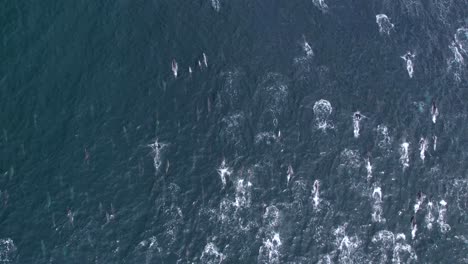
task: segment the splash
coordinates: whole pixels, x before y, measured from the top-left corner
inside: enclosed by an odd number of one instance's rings
[[[177,78],[178,74],[178,65],[175,59],[173,59],[172,62],[171,66],[174,77],[175,78]]]
[[[427,205],[427,213],[425,217],[426,227],[427,229],[431,230],[433,226],[433,223],[435,219],[433,212],[433,208],[434,208],[432,201],[429,201]]]
[[[450,231],[451,227],[446,222],[447,207],[447,203],[445,200],[441,200],[439,203],[439,207],[437,223],[439,224],[440,230],[443,233]]]
[[[220,5],[220,1],[218,0],[211,0],[211,4],[213,8],[216,12],[219,12],[221,7]]]
[[[288,185],[290,181],[294,174],[294,173],[293,169],[291,165],[288,165],[287,176],[287,183]]]
[[[328,10],[328,6],[325,2],[325,0],[312,0],[313,4],[323,12],[326,12]]]
[[[436,120],[438,115],[439,115],[439,111],[434,101],[432,104],[431,111],[432,121],[435,125],[436,124]]]
[[[426,195],[421,192],[418,192],[418,196],[415,204],[413,208],[414,208],[414,212],[415,214],[418,213],[418,212],[421,208],[421,206],[424,201],[426,197]]]
[[[226,176],[230,176],[232,172],[230,168],[226,165],[226,160],[225,162],[224,158],[220,166],[217,170],[218,173],[221,179],[222,185],[223,183],[223,189],[226,185]]]
[[[391,23],[389,18],[384,14],[379,14],[377,15],[376,16],[376,23],[377,23],[379,27],[379,31],[381,34],[385,34],[389,35],[391,30],[394,28],[394,25]]]
[[[213,264],[218,263],[216,264],[222,263],[222,262],[225,258],[224,254],[220,253],[218,248],[211,242],[210,242],[206,244],[201,256],[200,261],[201,259],[202,263]]]
[[[314,52],[313,52],[312,48],[306,40],[304,40],[303,45],[303,49],[306,54],[307,57],[311,57],[314,56]]]
[[[408,51],[405,55],[401,56],[401,57],[406,63],[406,67],[409,77],[412,78],[414,74],[414,65],[413,60],[415,57],[416,56],[412,53]]]
[[[206,68],[207,66],[208,68],[208,62],[207,57],[205,53],[202,54],[203,58],[203,62]]]
[[[382,205],[383,207],[382,194],[381,187],[377,186],[378,187],[375,187],[372,194],[373,202],[372,211],[373,209],[372,216],[372,221],[375,222],[381,223],[386,221],[385,218],[382,217],[383,210]]]
[[[409,143],[407,142],[403,142],[400,147],[400,161],[403,167],[403,169],[409,167]]]
[[[12,260],[17,249],[12,239],[8,238],[4,239],[0,239],[0,262],[3,263],[10,263]]]

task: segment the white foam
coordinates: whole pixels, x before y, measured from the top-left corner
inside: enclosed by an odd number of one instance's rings
[[[239,179],[238,181],[237,179],[235,198],[234,206],[237,208],[242,208],[249,207],[251,203],[250,190],[252,186],[252,183],[248,181],[244,181],[244,179]]]
[[[220,1],[218,0],[211,0],[211,4],[215,11],[219,12],[220,10],[221,5],[220,7]]]
[[[452,57],[451,57],[447,60],[448,70],[449,71],[453,72],[456,81],[461,81],[461,75],[464,67],[464,61],[463,57],[460,52],[461,48],[461,46],[454,41],[449,46],[449,48],[452,52]]]
[[[454,37],[455,39],[455,41],[459,47],[461,51],[462,52],[468,55],[468,28],[462,27],[460,28],[458,28],[456,32]]]
[[[0,239],[0,262],[3,263],[10,263],[14,254],[17,249],[12,239],[11,238],[7,238],[5,239]]]
[[[404,55],[400,57],[406,62],[406,67],[409,77],[412,78],[414,74],[414,65],[413,60],[415,57],[414,53],[408,52]]]
[[[279,233],[275,232],[273,232],[270,236],[263,240],[263,245],[260,247],[259,252],[259,262],[262,263],[280,263],[280,252],[279,252],[282,244]]]
[[[458,48],[460,46],[457,46],[455,42],[452,42],[450,46],[449,47],[451,50],[453,54],[454,58],[453,57],[454,62],[458,63],[463,65],[464,63],[464,59],[460,52]]]
[[[264,143],[268,145],[270,145],[277,141],[277,136],[272,132],[260,132],[255,136],[255,140],[254,142],[255,144]]]
[[[177,78],[178,74],[178,65],[175,59],[173,59],[172,62],[171,66],[174,77]]]
[[[200,259],[203,263],[212,264],[219,263],[217,264],[222,263],[222,262],[225,258],[224,254],[220,253],[218,248],[211,242],[210,242],[206,244],[206,245]]]
[[[388,255],[393,249],[395,242],[395,237],[393,233],[389,231],[385,230],[381,230],[375,234],[372,238],[370,248],[370,252],[371,259],[366,263],[388,263]]]
[[[265,212],[263,216],[263,220],[267,225],[268,229],[269,228],[277,227],[279,224],[279,219],[280,213],[277,207],[273,205],[271,205],[267,207]]]
[[[400,157],[400,161],[403,166],[403,168],[405,168],[409,167],[409,143],[407,142],[403,142],[400,147],[400,152],[401,156]]]
[[[245,122],[245,118],[243,112],[235,112],[230,115],[223,117],[221,120],[221,130],[219,134],[220,137],[227,141],[227,143],[232,144],[239,147],[243,146],[242,130],[242,126]]]
[[[257,263],[280,263],[280,251],[282,243],[279,232],[276,230],[279,225],[279,219],[280,213],[277,207],[273,205],[269,205],[266,209],[264,214],[262,218],[264,225],[262,229],[265,235],[262,246],[259,249],[259,253]]]
[[[317,264],[330,264],[334,263],[332,261],[332,256],[329,254],[327,254],[319,260]]]
[[[357,150],[344,149],[341,153],[340,156],[340,166],[343,166],[349,169],[356,169],[360,168],[362,160]]]
[[[372,211],[372,221],[375,222],[385,222],[386,220],[382,216],[383,211],[383,207],[382,194],[381,187],[377,186],[375,186],[372,195],[373,200]]]
[[[395,246],[393,250],[392,263],[414,263],[411,261],[413,261],[417,260],[417,256],[415,252],[412,247],[408,244],[406,242],[406,237],[404,234],[400,233],[401,234],[397,234],[397,236]]]
[[[414,206],[414,213],[416,214],[420,209],[421,205],[424,201],[424,200],[426,197],[423,193],[419,193],[419,196],[421,197],[418,197]]]
[[[166,144],[159,142],[157,138],[156,138],[154,142],[155,143],[149,144],[149,147],[151,147],[153,156],[153,164],[155,168],[156,172],[158,172],[162,164],[162,152],[163,150],[166,146]]]
[[[328,10],[328,6],[325,2],[325,0],[312,0],[312,1],[316,7],[318,7],[322,12],[326,12]]]
[[[220,175],[221,181],[223,185],[223,189],[225,187],[226,183],[226,176],[232,175],[231,174],[232,172],[230,168],[228,167],[227,167],[225,159],[224,158],[220,166],[217,170],[218,174]]]
[[[317,128],[322,130],[324,131],[328,128],[333,128],[333,125],[328,124],[331,122],[328,119],[331,114],[333,110],[333,109],[329,101],[322,99],[314,103],[313,110],[314,114]]]
[[[357,254],[356,253],[362,243],[356,235],[352,236],[348,236],[345,231],[347,225],[346,223],[339,227],[334,231],[335,239],[335,244],[338,256],[339,263],[354,263],[354,258]]]
[[[389,18],[384,14],[377,14],[376,17],[376,23],[377,23],[379,27],[379,31],[381,34],[385,34],[389,35],[391,30],[394,28],[394,25],[391,23]]]
[[[289,184],[289,182],[294,174],[294,173],[293,169],[291,165],[288,165],[287,176],[287,184]]]

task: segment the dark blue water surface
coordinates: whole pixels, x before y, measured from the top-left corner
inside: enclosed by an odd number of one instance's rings
[[[223,0],[157,1],[2,1],[0,11],[1,39],[0,70],[0,263],[468,263],[468,69],[468,2],[464,0],[368,0],[362,1],[312,0],[284,1]],[[172,60],[178,64],[177,79],[171,70]]]

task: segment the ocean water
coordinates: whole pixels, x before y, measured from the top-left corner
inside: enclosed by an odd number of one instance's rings
[[[0,263],[468,263],[468,3],[464,0],[367,0],[359,1],[313,0],[284,1],[274,0],[207,0],[185,1],[141,1],[1,2],[0,15],[2,45],[0,60]]]

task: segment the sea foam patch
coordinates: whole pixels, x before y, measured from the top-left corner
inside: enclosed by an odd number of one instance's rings
[[[378,24],[379,30],[380,33],[389,35],[391,31],[394,27],[394,24],[391,23],[390,20],[387,15],[383,14],[377,14],[376,17],[376,23]]]
[[[324,99],[320,99],[320,100],[315,102],[313,108],[313,110],[315,118],[316,127],[324,131],[329,128],[333,128],[333,125],[329,118],[333,110],[333,109],[330,102]]]

